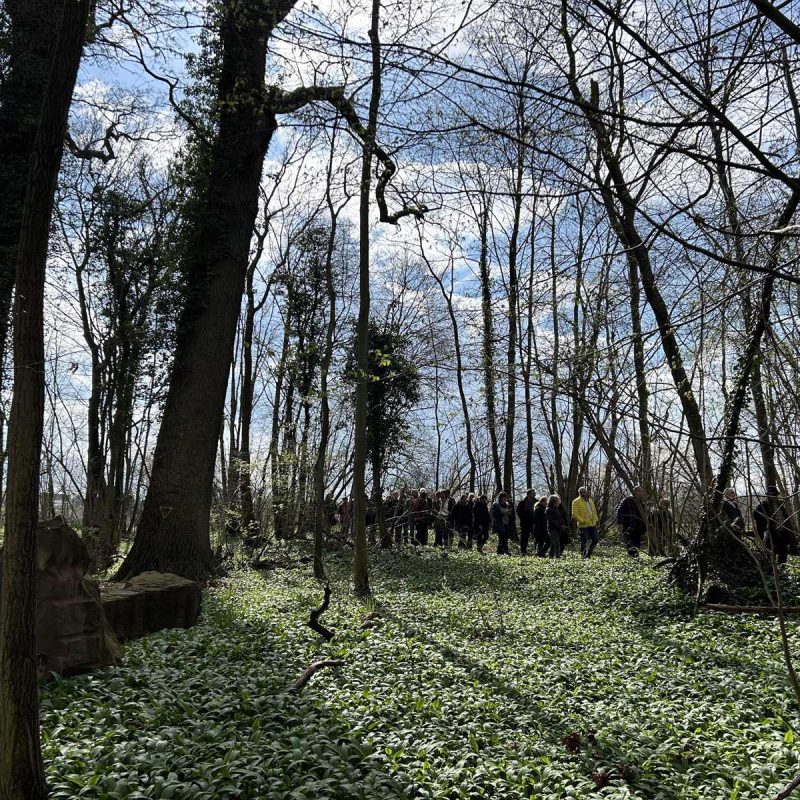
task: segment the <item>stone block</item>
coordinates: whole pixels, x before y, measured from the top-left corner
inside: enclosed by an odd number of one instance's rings
[[[97,584],[86,577],[90,559],[86,546],[78,534],[60,517],[40,522],[37,531],[36,636],[37,656],[40,672],[45,675],[51,672],[68,675],[114,664],[119,654],[113,635],[105,620]]]
[[[188,628],[196,624],[201,608],[201,589],[198,583],[170,573],[145,572],[123,583],[109,583],[102,586],[101,591],[105,616],[119,640],[130,640],[168,628]]]

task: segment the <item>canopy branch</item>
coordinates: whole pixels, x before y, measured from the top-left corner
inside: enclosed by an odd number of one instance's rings
[[[291,113],[313,102],[327,102],[344,118],[353,134],[363,141],[371,139],[370,133],[359,117],[352,100],[346,96],[344,86],[308,86],[285,92],[273,86],[268,91],[268,102],[272,113],[277,115]],[[400,219],[410,216],[420,220],[428,209],[425,205],[414,205],[404,204],[397,212],[389,213],[388,206],[385,195],[387,186],[397,171],[397,166],[388,151],[377,142],[372,141],[372,150],[383,167],[377,179],[375,192],[379,210],[379,221],[396,225]]]

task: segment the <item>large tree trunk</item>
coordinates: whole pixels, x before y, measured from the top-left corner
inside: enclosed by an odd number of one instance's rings
[[[88,0],[69,0],[60,5],[58,35],[50,51],[48,78],[26,184],[27,190],[21,221],[16,267],[18,285],[14,313],[14,386],[10,419],[8,485],[0,610],[0,796],[5,800],[39,800],[47,795],[40,748],[35,638],[36,540],[45,383],[43,311],[45,274],[51,216],[68,115],[85,36],[89,5]]]
[[[32,149],[36,136],[48,79],[48,70],[64,0],[6,0],[4,6],[10,20],[9,64],[0,87],[0,365],[4,365],[16,268],[21,222]]]
[[[155,450],[149,485],[133,547],[118,572],[121,579],[151,569],[176,573],[189,578],[205,578],[213,569],[209,524],[218,436],[222,423],[227,383],[248,262],[249,247],[258,208],[258,196],[264,158],[277,123],[267,101],[264,82],[267,43],[274,28],[294,6],[294,0],[265,4],[252,0],[240,3],[227,2],[221,24],[222,59],[217,97],[219,127],[211,148],[211,168],[200,202],[203,214],[187,253],[189,292],[178,326],[174,367]]]

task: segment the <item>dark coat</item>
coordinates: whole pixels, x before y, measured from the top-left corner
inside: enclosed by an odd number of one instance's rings
[[[523,530],[532,530],[534,525],[534,512],[536,505],[536,498],[529,500],[527,496],[522,498],[518,504],[516,510],[517,515],[520,521],[520,524]]]
[[[545,540],[547,537],[546,507],[537,505],[534,510],[533,514],[534,526],[533,530],[535,538],[540,541]]]
[[[765,540],[767,532],[773,535],[779,534],[790,531],[786,510],[783,503],[771,498],[768,498],[755,507],[753,514],[754,521],[756,529],[760,537]]]
[[[639,504],[633,496],[628,496],[619,505],[616,516],[617,522],[624,530],[629,530],[635,533],[644,534],[646,531],[646,522]]]
[[[452,523],[456,528],[465,529],[472,527],[472,509],[468,503],[456,503],[451,514]]]
[[[559,508],[555,508],[547,506],[545,515],[548,534],[551,535],[556,534],[561,535],[563,529],[565,525],[565,520],[562,512]]]
[[[473,520],[475,527],[483,528],[488,530],[491,522],[491,517],[488,503],[476,502],[473,511]]]
[[[499,501],[495,501],[492,506],[492,522],[493,530],[498,533],[505,534],[509,532],[513,529],[513,518],[514,512],[513,508],[510,504],[503,508]]]
[[[744,527],[744,519],[740,508],[737,502],[726,498],[723,501],[722,506],[722,510],[728,523],[736,529],[741,531]]]

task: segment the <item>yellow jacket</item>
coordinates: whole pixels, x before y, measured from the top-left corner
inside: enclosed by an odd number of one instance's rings
[[[587,504],[585,499],[579,495],[572,501],[571,511],[572,517],[575,521],[578,528],[582,528],[597,527],[599,519],[594,501],[591,497],[588,501],[589,506],[587,509]]]

